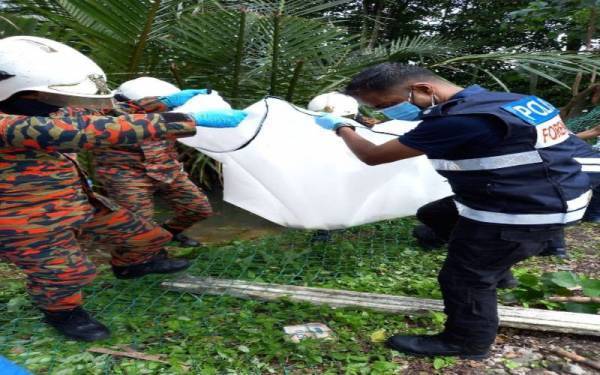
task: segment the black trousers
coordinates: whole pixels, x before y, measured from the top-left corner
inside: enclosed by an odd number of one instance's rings
[[[585,220],[597,222],[600,220],[600,173],[596,173],[592,174],[589,174],[592,183],[595,187],[593,189],[593,195],[585,214],[584,219]]]
[[[419,208],[416,215],[418,220],[433,230],[437,237],[446,242],[448,242],[451,234],[459,218],[458,211],[453,200],[454,196],[450,196],[439,200],[431,202]]]
[[[518,228],[485,224],[459,217],[450,236],[448,254],[438,277],[443,296],[447,320],[443,337],[458,343],[480,347],[486,347],[492,344],[495,338],[498,326],[496,285],[509,271],[513,265],[531,256],[535,256],[547,248],[554,241],[562,239],[562,229],[546,229]]]

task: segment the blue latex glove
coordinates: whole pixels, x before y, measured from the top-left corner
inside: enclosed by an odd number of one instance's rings
[[[190,99],[197,95],[204,95],[208,94],[208,89],[187,89],[170,95],[159,98],[159,100],[166,104],[171,110],[175,108],[183,105]]]
[[[30,375],[30,373],[24,369],[18,366],[5,358],[1,356],[0,357],[0,374],[7,375]]]
[[[338,129],[345,126],[354,127],[356,126],[356,122],[353,120],[339,116],[329,114],[325,114],[315,118],[315,122],[324,129],[336,131]]]
[[[238,126],[246,117],[247,113],[241,110],[227,109],[220,110],[209,110],[190,114],[196,123],[196,126],[215,128],[233,128]]]

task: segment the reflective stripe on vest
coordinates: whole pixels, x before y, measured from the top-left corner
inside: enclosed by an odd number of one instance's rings
[[[511,214],[473,209],[455,200],[459,215],[477,221],[500,224],[529,225],[558,224],[567,224],[582,219],[592,195],[592,191],[591,189],[577,198],[566,202],[568,206],[568,212],[564,213],[532,214]]]
[[[574,158],[576,161],[582,165],[582,171],[585,172],[600,173],[600,158],[588,158],[582,157],[580,158]]]
[[[431,162],[436,170],[455,171],[466,171],[489,170],[532,164],[542,163],[543,161],[538,151],[528,151],[526,152],[516,153],[490,157],[458,160],[430,159]]]

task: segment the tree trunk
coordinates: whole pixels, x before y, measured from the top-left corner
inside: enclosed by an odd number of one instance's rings
[[[157,14],[160,8],[161,4],[161,0],[155,0],[150,8],[146,17],[146,21],[141,33],[132,53],[128,68],[129,78],[130,79],[134,78],[137,74],[136,70],[137,70],[141,60],[146,44],[148,40]]]
[[[580,48],[582,45],[582,41],[580,36],[576,33],[568,33],[567,35],[566,46],[566,50],[569,52],[578,52]]]
[[[236,47],[236,53],[233,70],[231,89],[231,96],[232,100],[235,105],[240,105],[240,83],[242,64],[243,59],[246,35],[246,24],[247,10],[244,8],[240,8],[240,16]]]
[[[279,65],[280,43],[281,21],[281,13],[276,13],[273,17],[273,27],[274,27],[272,43],[272,50],[271,73],[269,95],[276,96],[277,94],[277,82]]]
[[[590,9],[590,18],[588,24],[586,39],[586,46],[588,51],[592,51],[592,40],[594,36],[596,28],[597,13],[597,9],[594,5]]]
[[[360,43],[361,49],[365,49],[368,45],[369,31],[368,18],[369,20],[368,0],[363,0],[361,8],[362,8],[362,26]]]
[[[376,44],[379,33],[381,21],[382,16],[385,5],[385,0],[377,0],[375,7],[375,18],[374,23],[369,42],[367,49],[372,49]]]

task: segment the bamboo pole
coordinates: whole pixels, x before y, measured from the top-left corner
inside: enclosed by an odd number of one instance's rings
[[[600,297],[594,297],[574,296],[552,296],[548,298],[548,300],[554,302],[566,302],[587,303],[600,303]]]
[[[163,287],[171,290],[213,295],[228,295],[241,298],[267,300],[277,300],[283,298],[296,302],[303,302],[334,307],[344,307],[375,310],[390,313],[422,313],[430,311],[443,311],[443,302],[438,300],[343,290],[251,282],[240,280],[235,280],[208,278],[197,278],[188,276],[176,280],[162,283]],[[501,326],[516,328],[600,336],[600,316],[592,314],[586,314],[515,307],[499,306],[498,310]]]

